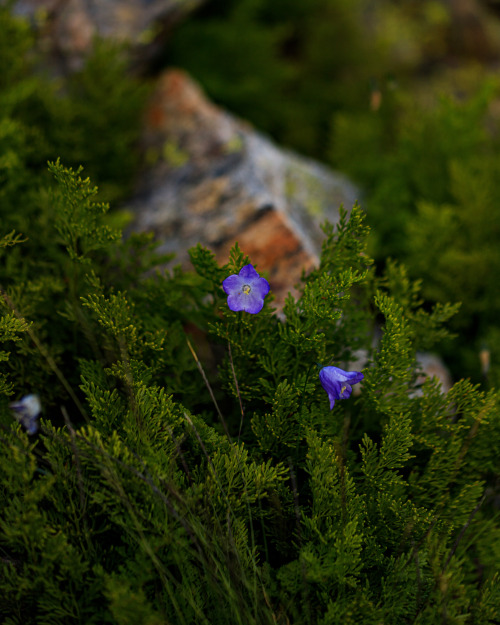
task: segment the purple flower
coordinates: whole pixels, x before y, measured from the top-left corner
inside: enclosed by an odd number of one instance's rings
[[[37,420],[41,412],[41,403],[37,394],[30,394],[23,397],[20,401],[11,403],[9,406],[14,413],[15,418],[22,424],[30,435],[35,434],[38,430],[38,424]]]
[[[320,382],[324,389],[327,393],[330,400],[330,409],[333,409],[336,400],[349,398],[352,391],[351,385],[358,383],[362,380],[364,376],[361,372],[347,372],[339,368],[332,366],[322,367],[319,373]]]
[[[262,310],[265,296],[269,293],[270,287],[266,279],[260,277],[252,265],[248,264],[241,269],[238,275],[234,274],[225,279],[222,284],[224,290],[228,296],[227,302],[229,307],[232,311],[244,311],[253,314],[257,314]]]

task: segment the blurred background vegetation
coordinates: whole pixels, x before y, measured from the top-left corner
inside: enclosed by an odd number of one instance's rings
[[[212,99],[272,136],[278,143],[314,157],[351,176],[361,190],[360,200],[373,230],[369,246],[381,272],[390,257],[406,264],[410,277],[421,280],[425,304],[461,301],[463,306],[451,324],[459,338],[439,347],[455,378],[470,376],[474,382],[500,383],[500,289],[497,277],[500,271],[500,76],[500,1],[488,0],[206,0],[196,12],[175,28],[151,74],[173,65],[186,69],[200,82]],[[140,116],[152,76],[133,78],[110,45],[100,44],[84,70],[63,81],[42,76],[32,50],[33,39],[28,27],[0,8],[0,195],[3,226],[25,232],[35,226],[42,246],[45,216],[33,200],[35,188],[49,180],[45,162],[61,157],[67,166],[85,166],[85,172],[100,188],[100,199],[116,203],[128,195],[141,162],[136,143],[140,133]],[[38,256],[34,239],[31,248],[22,247],[31,258]]]

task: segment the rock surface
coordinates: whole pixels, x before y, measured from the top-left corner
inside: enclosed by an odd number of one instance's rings
[[[447,394],[453,385],[451,373],[439,355],[429,352],[416,352],[416,363],[420,374],[417,378],[416,382],[417,386],[423,385],[427,378],[436,378],[443,394]],[[370,364],[368,352],[363,348],[354,352],[352,361],[344,363],[340,366],[350,371],[361,371]],[[373,337],[373,347],[378,348],[381,336],[381,329],[377,328]],[[410,397],[419,397],[423,394],[421,388],[410,390]],[[353,387],[353,395],[359,395],[362,391],[362,383]]]
[[[28,17],[38,30],[41,45],[50,52],[59,71],[72,71],[80,69],[86,57],[91,52],[93,39],[98,36],[117,42],[125,42],[137,48],[136,61],[141,65],[146,65],[159,47],[164,36],[180,19],[204,1],[202,0],[17,0],[14,4],[15,13]]]
[[[343,176],[313,161],[276,147],[270,140],[208,101],[199,86],[182,71],[170,70],[161,76],[147,111],[143,146],[149,166],[142,176],[136,196],[130,205],[134,215],[133,230],[152,230],[160,241],[162,252],[175,252],[179,263],[187,261],[187,249],[199,242],[213,250],[221,262],[226,262],[229,250],[236,240],[260,271],[266,271],[279,307],[288,293],[299,280],[303,269],[308,269],[317,263],[323,235],[319,224],[325,221],[338,222],[340,203],[350,209],[359,196],[357,189]]]
[[[418,379],[418,383],[422,384],[425,380],[425,377],[435,378],[439,381],[443,393],[447,393],[451,388],[453,383],[452,381],[451,374],[441,358],[436,354],[425,352],[417,352],[417,362],[424,375]]]

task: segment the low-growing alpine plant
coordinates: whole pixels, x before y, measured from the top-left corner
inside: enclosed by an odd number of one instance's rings
[[[273,306],[272,287],[235,244],[226,265],[220,268],[211,252],[199,246],[190,251],[194,272],[151,270],[162,263],[149,236],[136,234],[124,241],[109,223],[106,205],[95,203],[96,189],[78,173],[55,162],[49,166],[56,182],[33,192],[40,195],[41,219],[50,236],[39,242],[36,222],[16,233],[8,213],[2,214],[0,353],[0,621],[10,624],[337,625],[498,624],[500,536],[497,505],[500,426],[497,392],[484,392],[462,379],[445,395],[436,380],[422,378],[415,355],[446,334],[443,324],[457,308],[443,305],[428,312],[419,307],[418,287],[393,263],[381,279],[375,276],[365,250],[367,231],[362,210],[343,211],[336,228],[327,224],[320,265],[304,278],[297,298],[289,294],[279,315]],[[42,405],[43,413],[26,419],[26,408]],[[32,245],[45,255],[30,263]],[[40,396],[36,406],[26,397]]]

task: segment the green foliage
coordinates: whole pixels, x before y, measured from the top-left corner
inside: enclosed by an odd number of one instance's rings
[[[145,90],[125,74],[118,52],[101,44],[83,70],[66,81],[48,80],[35,65],[32,36],[26,22],[12,15],[5,4],[0,7],[0,179],[0,220],[2,227],[0,253],[0,288],[8,292],[8,298],[2,297],[1,303],[12,319],[30,318],[30,339],[16,342],[16,353],[31,354],[29,361],[12,359],[5,363],[2,378],[2,386],[11,374],[23,379],[21,388],[43,388],[57,370],[58,385],[67,386],[66,393],[78,384],[78,372],[63,383],[61,372],[68,364],[67,355],[74,351],[81,334],[60,322],[60,314],[73,318],[83,330],[83,335],[89,338],[85,315],[77,298],[83,294],[81,288],[101,260],[102,248],[121,234],[113,233],[106,203],[95,202],[97,189],[56,162],[47,170],[47,160],[62,156],[66,163],[83,163],[101,184],[100,198],[118,198],[127,192],[138,157],[131,148],[138,135],[140,110],[144,101]],[[97,345],[90,343],[90,350],[82,349],[81,358],[96,353]],[[49,395],[58,396],[60,389],[50,385]],[[52,184],[50,172],[56,177],[58,185]],[[85,267],[76,265],[72,260],[85,263]],[[147,247],[144,241],[139,246],[142,250]]]
[[[271,292],[260,314],[235,313],[228,308],[221,281],[250,261],[236,244],[223,268],[202,246],[190,251],[195,272],[154,270],[164,262],[148,234],[122,240],[102,198],[116,197],[121,172],[129,172],[129,135],[113,128],[116,145],[85,146],[84,135],[103,134],[109,119],[103,96],[126,101],[131,82],[115,82],[117,64],[102,68],[102,50],[64,96],[30,73],[28,57],[31,41],[25,24],[0,9],[0,198],[0,594],[0,620],[7,624],[118,624],[295,625],[448,624],[495,625],[499,601],[498,455],[500,430],[498,394],[461,379],[444,395],[435,379],[422,380],[415,354],[447,336],[445,324],[458,308],[443,302],[423,307],[427,284],[412,281],[410,272],[390,261],[382,277],[375,275],[367,250],[367,227],[360,207],[342,212],[336,229],[327,223],[319,267],[303,277],[297,298],[288,296],[282,311],[275,311]],[[299,24],[312,34],[320,16],[340,16],[336,27],[344,28],[357,4],[317,1],[309,23],[302,2],[290,3],[288,23],[278,24],[284,6],[247,1],[220,7],[220,14],[255,25],[243,38],[282,46],[300,37]],[[365,372],[349,400],[337,401],[332,412],[317,373],[317,363]],[[39,394],[43,407],[39,433],[29,437],[12,415],[8,403],[32,391]],[[478,144],[475,130],[459,138],[460,118],[446,112],[451,143],[442,153],[462,155]],[[402,142],[411,158],[422,157],[418,129]],[[432,189],[432,179],[423,161],[414,172],[421,189]],[[74,161],[81,159],[106,189],[100,194]],[[132,119],[133,94],[116,118],[119,127]],[[305,41],[298,41],[318,68],[327,61]],[[451,203],[444,183],[428,203]],[[384,135],[389,119],[365,136],[366,143]],[[459,162],[454,174],[457,185],[471,183]],[[274,25],[262,39],[260,15]],[[332,35],[325,20],[317,45]],[[373,171],[361,157],[359,171]],[[83,132],[74,128],[77,110]],[[49,176],[40,164],[49,157]],[[394,190],[406,187],[386,178]],[[74,129],[74,150],[67,145]]]
[[[446,396],[434,380],[420,381],[415,352],[447,334],[442,324],[456,308],[441,305],[426,313],[420,305],[419,287],[393,262],[381,279],[374,276],[366,249],[367,230],[361,209],[343,212],[336,230],[328,225],[319,267],[304,278],[298,298],[288,297],[280,317],[273,308],[270,294],[258,316],[229,310],[221,281],[250,261],[235,245],[226,266],[219,267],[211,253],[198,246],[190,252],[196,273],[150,271],[160,261],[149,238],[141,235],[124,242],[108,227],[106,211],[89,180],[58,162],[49,166],[56,183],[31,192],[53,200],[39,205],[54,218],[47,220],[48,236],[36,242],[42,252],[35,271],[19,251],[30,243],[7,228],[0,250],[13,272],[3,275],[0,333],[3,374],[0,389],[0,617],[4,623],[216,624],[312,624],[495,623],[500,530],[494,505],[498,476],[496,451],[500,446],[498,396],[460,380]],[[360,356],[366,361],[363,382],[349,400],[337,401],[332,413],[317,374],[316,362],[355,369]],[[44,405],[40,433],[30,438],[11,416],[7,402],[28,392],[38,392]],[[379,345],[373,341],[375,319],[384,327]]]
[[[71,169],[67,171],[58,161],[54,164],[49,162],[49,170],[54,176],[59,185],[60,195],[54,194],[52,199],[55,215],[55,226],[60,238],[60,242],[65,246],[71,260],[82,262],[89,262],[87,257],[90,252],[105,247],[107,243],[115,241],[120,237],[120,233],[113,233],[109,227],[101,223],[101,216],[105,214],[109,208],[106,204],[93,202],[91,198],[95,197],[97,193],[97,188],[91,186],[89,178],[82,180],[79,175],[83,169],[81,166],[74,176]]]
[[[498,80],[484,79],[477,90],[460,98],[445,91],[426,106],[417,98],[402,90],[385,91],[380,110],[356,114],[342,113],[334,118],[332,158],[368,189],[366,206],[375,235],[372,241],[372,251],[378,260],[385,262],[388,256],[406,263],[411,278],[421,280],[423,300],[443,306],[448,301],[461,301],[461,308],[451,325],[465,338],[463,346],[445,345],[455,375],[472,375],[477,382],[481,379],[478,353],[484,345],[495,355],[499,349],[496,311],[500,302],[497,281],[492,278],[500,269],[500,256],[497,243],[500,192],[498,167],[500,148],[497,133],[492,132],[492,107],[498,96]],[[496,357],[491,374],[494,381],[498,377]]]

